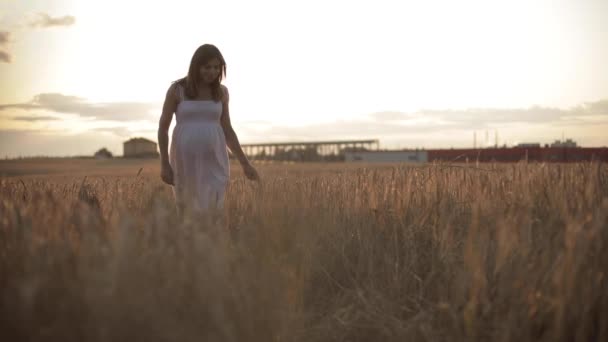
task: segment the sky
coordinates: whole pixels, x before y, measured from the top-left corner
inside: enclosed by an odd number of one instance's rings
[[[382,148],[417,148],[472,147],[475,133],[478,146],[536,142],[549,143],[563,137],[575,139],[580,146],[608,146],[608,5],[606,0],[518,0],[502,1],[376,0],[356,1],[318,0],[298,1],[276,0],[168,1],[0,0],[0,157],[91,155],[102,146],[121,156],[122,142],[132,137],[146,137],[155,141],[164,96],[172,80],[185,76],[193,53],[201,44],[212,43],[222,51],[227,63],[227,77],[223,83],[230,89],[231,121],[242,143],[353,139],[379,139]]]

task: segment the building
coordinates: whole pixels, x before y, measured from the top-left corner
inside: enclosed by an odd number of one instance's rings
[[[354,162],[358,161],[363,162],[396,162],[419,163],[423,163],[428,161],[428,156],[426,151],[418,150],[404,150],[400,151],[344,151],[344,160],[347,162]]]
[[[566,139],[568,140],[559,141],[561,140],[555,140],[551,145],[552,148],[575,148],[577,147],[577,143],[571,139]]]
[[[369,139],[367,140],[343,140],[321,141],[295,142],[278,142],[268,143],[240,144],[244,152],[249,158],[259,160],[278,160],[301,161],[344,161],[344,152],[367,151],[378,150],[380,142],[376,139]]]
[[[541,144],[539,143],[520,143],[515,146],[515,147],[520,148],[540,148],[541,146]]]
[[[123,143],[123,156],[126,158],[131,158],[154,157],[158,157],[159,155],[157,147],[157,143],[148,139],[137,137],[139,138],[133,138]]]
[[[521,161],[540,162],[566,162],[599,161],[608,162],[608,148],[604,147],[590,148],[577,146],[576,142],[570,139],[555,142],[551,145],[533,141],[523,142],[513,147],[498,147],[498,143],[494,148],[472,148],[428,149],[379,150],[379,139],[360,140],[319,141],[299,142],[242,144],[244,152],[250,159],[278,161],[297,161],[304,162],[308,161],[325,162],[343,161],[347,162],[410,163],[444,162],[449,163],[484,162],[517,162]]]

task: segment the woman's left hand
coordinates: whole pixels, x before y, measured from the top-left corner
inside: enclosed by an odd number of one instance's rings
[[[243,167],[243,171],[246,177],[250,180],[259,181],[259,175],[256,169],[251,164],[247,163],[242,166]]]

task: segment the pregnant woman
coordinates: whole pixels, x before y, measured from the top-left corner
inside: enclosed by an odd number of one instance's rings
[[[172,185],[178,211],[181,216],[186,211],[202,211],[223,208],[230,172],[230,167],[227,148],[237,157],[247,178],[251,180],[259,180],[258,173],[248,160],[241,147],[229,117],[229,91],[221,82],[226,73],[226,66],[224,58],[218,48],[210,44],[204,44],[197,49],[192,58],[187,76],[172,83],[167,91],[159,123],[158,136],[161,159],[161,178],[163,182]],[[174,112],[176,119],[176,125],[173,131],[170,149],[168,147],[168,133]]]

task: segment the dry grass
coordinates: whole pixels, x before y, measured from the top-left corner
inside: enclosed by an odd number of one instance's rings
[[[4,341],[400,341],[608,341],[608,169],[602,164],[543,165],[539,164],[481,165],[482,170],[469,165],[383,166],[366,168],[318,165],[262,165],[259,170],[266,180],[259,186],[246,181],[236,167],[228,196],[229,231],[203,217],[176,218],[169,189],[159,182],[155,167],[133,165],[120,175],[89,173],[89,178],[77,175],[25,176],[13,165],[12,177],[0,179],[0,339]]]

